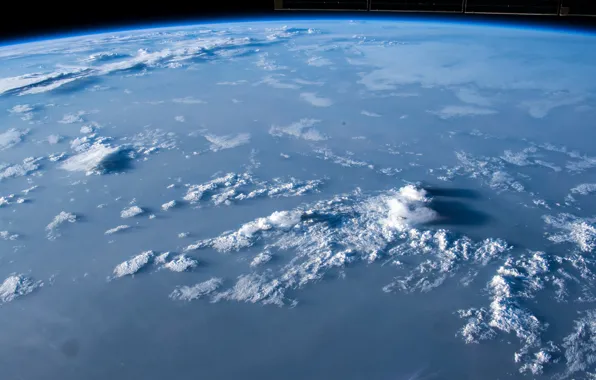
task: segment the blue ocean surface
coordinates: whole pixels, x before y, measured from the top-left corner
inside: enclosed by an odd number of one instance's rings
[[[596,374],[595,250],[596,246],[596,163],[595,140],[596,37],[585,33],[499,26],[361,19],[235,22],[113,32],[0,46],[0,336],[0,379],[226,379],[249,378],[272,379],[592,379]]]

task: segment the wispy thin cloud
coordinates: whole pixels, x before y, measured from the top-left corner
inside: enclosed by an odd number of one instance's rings
[[[300,98],[314,106],[319,107],[328,107],[332,105],[334,103],[329,99],[324,97],[320,97],[315,94],[317,93],[305,92],[300,94]]]
[[[476,116],[481,116],[492,115],[497,113],[497,111],[488,108],[484,108],[466,105],[453,105],[449,106],[446,106],[441,109],[437,111],[428,111],[428,112],[436,115],[442,119],[448,119],[457,117]]]

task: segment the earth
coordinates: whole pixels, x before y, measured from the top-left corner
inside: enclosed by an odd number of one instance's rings
[[[338,19],[236,22],[110,32],[0,46],[0,371],[1,379],[440,379],[596,379],[596,108],[596,36],[577,31],[481,24]]]

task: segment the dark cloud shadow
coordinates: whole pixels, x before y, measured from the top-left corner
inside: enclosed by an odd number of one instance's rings
[[[88,219],[85,214],[75,213],[76,217],[76,223],[84,223],[88,221]],[[58,228],[65,226],[72,223],[64,223],[63,225]]]
[[[340,228],[343,223],[344,223],[344,219],[340,215],[336,215],[316,212],[314,212],[307,215],[301,215],[301,221],[307,221],[311,220],[317,223],[323,223],[327,224],[331,228]]]
[[[474,190],[462,188],[448,188],[442,187],[430,186],[424,187],[423,188],[427,193],[431,197],[450,197],[455,198],[476,199],[481,199],[480,193]]]
[[[82,77],[72,82],[64,84],[59,87],[55,89],[51,90],[51,93],[57,95],[70,95],[76,93],[82,92],[88,90],[88,88],[101,82],[100,78],[96,77]]]
[[[130,150],[122,149],[115,152],[104,159],[101,164],[99,168],[102,172],[106,174],[124,172],[130,170],[132,167],[132,159],[130,156]]]
[[[434,210],[439,216],[436,220],[427,223],[427,225],[439,226],[444,225],[459,225],[478,226],[485,225],[492,221],[492,219],[488,214],[474,209],[463,202],[454,200],[433,199],[430,204],[430,208]]]

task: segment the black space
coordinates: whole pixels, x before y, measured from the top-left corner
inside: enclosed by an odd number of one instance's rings
[[[523,16],[457,14],[369,12],[322,12],[274,11],[274,0],[202,0],[189,2],[171,1],[137,3],[125,2],[89,2],[78,5],[59,4],[54,2],[32,3],[20,1],[11,2],[9,10],[0,13],[0,42],[4,42],[42,37],[50,38],[57,35],[80,34],[102,30],[160,26],[167,24],[269,18],[334,17],[355,18],[377,17],[381,18],[452,19],[458,21],[490,22],[524,24],[552,27],[577,28],[596,32],[596,17]],[[524,9],[525,5],[531,6],[554,1],[565,2],[578,12],[596,13],[596,0],[467,0],[470,4],[487,10]],[[396,9],[411,9],[415,5],[440,10],[448,3],[458,2],[463,0],[370,0],[373,5],[377,3],[389,4]],[[328,9],[328,4],[351,2],[356,0],[308,0],[310,4],[316,3]],[[291,3],[307,0],[282,0]]]
[[[234,19],[247,19],[273,16],[273,0],[247,0],[239,1],[215,0],[173,1],[169,0],[157,2],[89,2],[71,4],[51,2],[30,3],[18,1],[10,2],[10,11],[0,11],[0,41],[20,39],[29,39],[37,37],[70,34],[83,34],[104,29],[115,29],[139,26],[160,26],[166,24]]]

